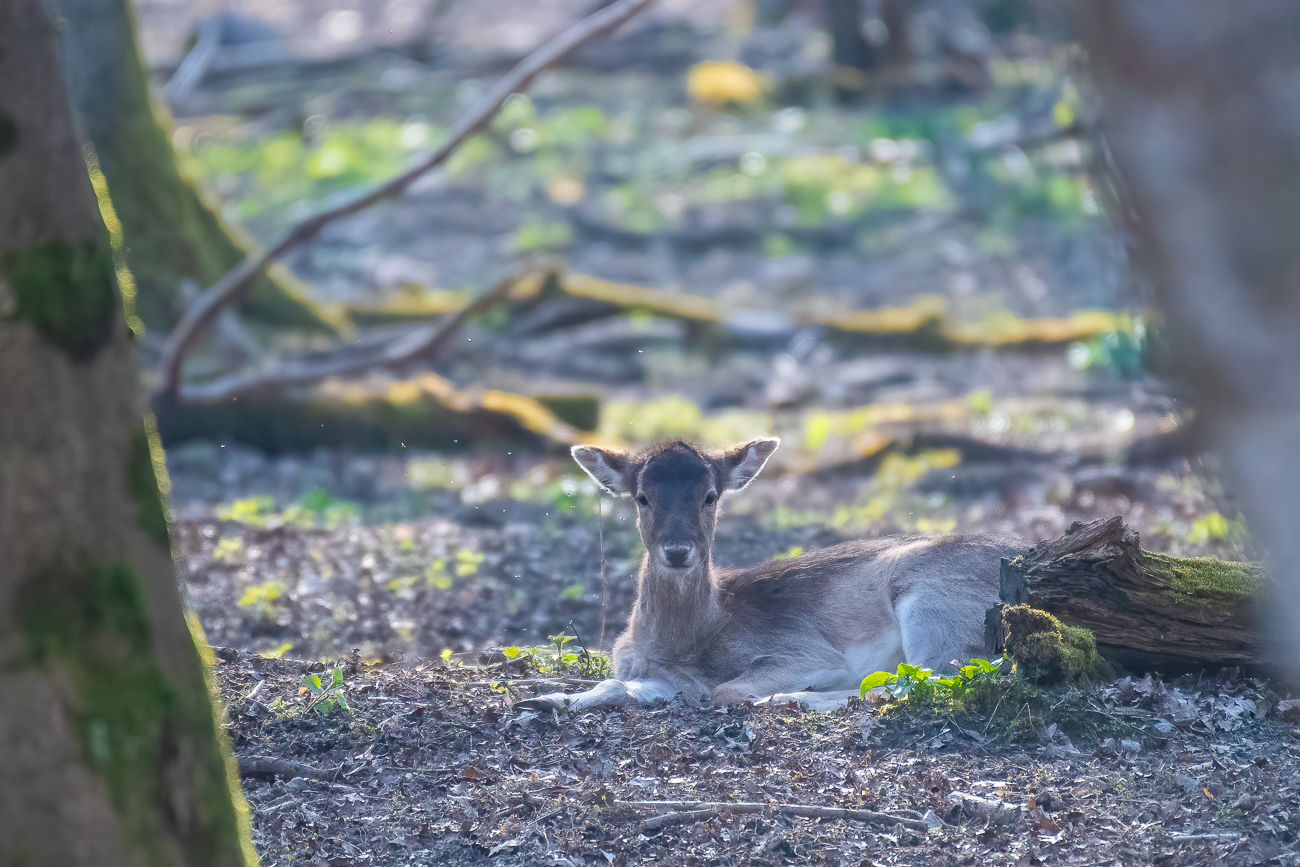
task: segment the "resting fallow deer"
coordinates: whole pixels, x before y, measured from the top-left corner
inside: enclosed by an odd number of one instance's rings
[[[818,552],[738,570],[714,570],[711,556],[721,496],[748,486],[780,443],[765,437],[715,454],[677,440],[634,455],[587,445],[573,446],[572,456],[606,492],[635,500],[638,526],[646,551],[637,580],[637,595],[627,628],[613,646],[613,677],[581,693],[544,695],[518,703],[523,709],[579,709],[669,700],[679,693],[717,703],[739,703],[787,693],[825,692],[813,705],[831,707],[845,702],[867,674],[906,662],[941,671],[982,652],[985,611],[999,600],[1000,560],[1014,549],[994,540],[958,536],[879,539],[843,543]]]

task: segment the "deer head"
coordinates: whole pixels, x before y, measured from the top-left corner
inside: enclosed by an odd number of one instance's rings
[[[757,475],[780,442],[775,438],[762,438],[719,452],[704,451],[682,441],[666,443],[635,455],[585,444],[572,447],[573,458],[608,494],[632,497],[637,505],[637,524],[652,570],[685,570],[709,564],[718,514],[718,501],[725,492],[743,489]]]

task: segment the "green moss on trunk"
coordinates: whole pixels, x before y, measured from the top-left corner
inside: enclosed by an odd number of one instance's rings
[[[1226,608],[1256,597],[1262,585],[1265,573],[1259,565],[1247,562],[1226,561],[1208,557],[1180,558],[1143,551],[1144,566],[1152,574],[1159,577],[1174,598],[1180,603],[1204,609]]]
[[[133,17],[126,0],[107,0],[89,11],[80,3],[64,5],[70,18],[65,38],[65,68],[73,99],[95,147],[127,248],[126,262],[137,282],[137,312],[148,327],[169,331],[186,305],[179,288],[185,278],[207,287],[242,260],[247,250],[181,171],[170,139],[169,118],[156,117],[136,43]],[[275,276],[260,276],[238,308],[244,315],[267,324],[328,331],[334,327],[285,269],[276,269]]]
[[[201,679],[189,684],[174,683],[157,664],[152,644],[147,597],[134,569],[118,562],[75,567],[66,563],[35,576],[18,590],[16,612],[29,664],[66,669],[75,685],[77,704],[72,713],[84,761],[105,782],[127,838],[152,866],[173,864],[169,839],[178,844],[188,864],[249,863],[236,831],[238,826],[226,764],[219,742],[209,696]]]
[[[75,359],[84,360],[94,356],[109,340],[117,306],[112,260],[108,245],[99,239],[86,239],[75,243],[58,241],[38,245],[8,254],[0,264],[0,279],[7,283],[15,301],[15,308],[10,318],[27,323]]]
[[[137,520],[142,529],[153,539],[165,545],[169,544],[167,518],[153,461],[150,439],[142,425],[132,436],[126,471],[127,490],[137,509]]]

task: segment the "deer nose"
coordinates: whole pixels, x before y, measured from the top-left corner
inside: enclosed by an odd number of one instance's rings
[[[695,550],[693,545],[687,545],[683,546],[663,546],[662,550],[664,558],[669,566],[677,568],[682,568],[687,566]]]

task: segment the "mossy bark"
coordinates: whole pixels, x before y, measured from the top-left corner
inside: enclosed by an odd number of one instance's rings
[[[11,0],[0,7],[0,115],[11,140],[0,160],[0,420],[0,723],[0,864],[83,865],[209,865],[221,867],[255,864],[246,812],[192,635],[181,608],[167,546],[165,516],[156,473],[156,437],[139,416],[134,352],[109,262],[107,232],[97,212],[57,66],[56,31],[40,0]]]
[[[168,133],[169,119],[156,117],[135,37],[133,18],[127,0],[57,0],[52,4],[59,12],[61,59],[69,94],[86,137],[93,143],[123,232],[127,263],[137,283],[136,309],[146,327],[169,331],[186,305],[179,288],[184,279],[208,287],[245,256],[245,245],[201,197],[193,182],[181,173]],[[238,309],[247,317],[272,325],[329,330],[328,318],[308,300],[302,288],[282,267],[259,279]]]
[[[1097,650],[1107,661],[1132,670],[1155,670],[1176,673],[1228,666],[1252,666],[1264,663],[1261,638],[1255,626],[1255,600],[1266,579],[1258,565],[1205,558],[1177,558],[1141,550],[1138,535],[1117,518],[1073,525],[1063,537],[1038,544],[1035,548],[1002,564],[1002,606],[989,610],[988,636],[996,651],[1015,642],[1015,624],[1006,620],[1007,606],[1027,605],[1051,615],[1068,626],[1085,628],[1095,637]]]

